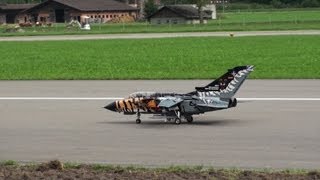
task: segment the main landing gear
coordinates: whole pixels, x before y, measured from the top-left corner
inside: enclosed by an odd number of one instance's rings
[[[183,118],[183,120],[185,119],[188,123],[192,123],[193,122],[193,118],[192,115],[181,115],[181,112],[179,111],[174,111],[176,116],[174,117],[170,116],[172,117],[167,117],[167,120],[166,118],[165,122],[169,121],[174,120],[174,123],[178,125],[181,124]],[[141,114],[138,110],[137,115],[136,124],[140,124],[141,122],[141,118],[140,120]]]
[[[164,122],[166,123],[169,122],[173,122],[178,125],[179,124],[181,124],[182,120],[181,122],[181,118],[175,117],[176,118],[172,117],[169,117],[171,118],[166,118]]]
[[[184,116],[184,120],[185,118],[188,123],[192,123],[193,121],[193,117],[191,116]],[[178,124],[176,125],[181,124],[181,118],[178,118],[178,116],[175,120],[175,124]]]
[[[188,116],[184,116],[188,123],[192,123],[193,121],[193,117],[190,115],[186,115]]]
[[[175,120],[175,124],[179,125],[180,123],[181,125],[181,119],[180,118],[176,118]]]
[[[174,122],[176,122],[174,123],[178,125],[181,124],[181,113],[178,109],[176,112],[175,110],[176,117]]]
[[[190,115],[181,115],[181,112],[179,111],[175,111],[176,117],[174,122],[176,122],[174,123],[178,125],[181,124],[181,118],[185,119],[188,123],[192,123],[193,121],[193,117]]]

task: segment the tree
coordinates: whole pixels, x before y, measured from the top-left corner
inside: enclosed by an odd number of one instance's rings
[[[144,5],[144,11],[145,17],[149,17],[150,16],[158,10],[158,8],[154,1],[155,0],[147,0],[147,1]]]
[[[203,7],[204,7],[208,4],[209,0],[193,0],[193,3],[196,4],[198,11],[200,22],[200,24],[203,24],[204,20],[203,15],[204,14],[203,11]]]
[[[303,0],[301,4],[302,7],[319,7],[320,3],[316,0]]]
[[[276,8],[282,8],[283,6],[282,2],[279,0],[272,0],[271,3],[272,6]]]

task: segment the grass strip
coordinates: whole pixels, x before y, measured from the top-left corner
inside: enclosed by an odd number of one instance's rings
[[[133,165],[129,166],[98,164],[91,164],[63,163],[57,160],[54,160],[49,162],[40,164],[34,163],[27,164],[11,163],[5,163],[7,162],[0,163],[0,178],[9,179],[43,179],[41,178],[50,179],[97,179],[105,178],[110,179],[153,179],[320,179],[320,171],[316,170],[292,169],[281,170],[271,169],[250,169],[228,168],[218,168],[202,166],[177,166],[159,167],[153,168]]]
[[[319,57],[320,51],[320,36],[261,36],[257,37],[208,37],[186,38],[140,39],[130,39],[67,41],[21,42],[0,42],[0,80],[80,80],[129,79],[212,79],[218,77],[229,68],[240,65],[256,65],[256,71],[251,74],[249,78],[258,79],[313,79],[320,78],[320,61]]]

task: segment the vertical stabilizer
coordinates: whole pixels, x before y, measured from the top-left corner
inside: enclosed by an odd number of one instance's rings
[[[204,87],[196,87],[197,93],[198,91],[199,96],[205,97],[206,96],[213,96],[223,98],[230,98],[234,96],[250,73],[253,71],[254,67],[252,65],[248,65],[246,66],[238,66],[228,70],[225,74],[220,77],[206,86]]]

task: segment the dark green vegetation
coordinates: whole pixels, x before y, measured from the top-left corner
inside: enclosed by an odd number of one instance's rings
[[[284,22],[296,24],[298,26],[299,23],[303,23],[312,22],[316,23],[320,19],[320,9],[316,10],[294,11],[276,11],[270,12],[272,11],[266,12],[241,12],[225,13],[220,17],[221,19],[220,23],[226,23],[224,24],[233,23],[243,23],[244,26],[247,23],[267,23],[276,25],[277,23],[279,24]],[[218,22],[216,21],[212,21],[212,23],[217,23],[219,24],[219,19]]]
[[[197,166],[173,166],[162,168],[148,168],[136,166],[118,166],[110,165],[92,164],[88,165],[84,164],[74,164],[68,163],[64,164],[57,160],[46,163],[21,165],[17,164],[11,165],[0,164],[0,179],[76,179],[268,179],[320,179],[320,171],[294,170],[270,170],[272,169],[259,170],[224,169],[216,169],[211,167]]]
[[[275,10],[279,11],[283,10],[294,9],[298,10],[304,8],[319,8],[320,6],[319,0],[297,0],[301,2],[299,2],[290,0],[273,0],[266,3],[256,2],[249,3],[244,1],[240,1],[223,5],[222,3],[216,6],[218,11],[240,11],[238,10],[245,11],[258,11]]]
[[[158,6],[156,5],[154,0],[147,0],[146,2],[145,0],[144,9],[144,13],[145,17],[149,17],[150,16],[158,10]]]
[[[65,24],[55,24],[51,27],[35,27],[23,28],[24,32],[10,32],[15,25],[5,26],[0,26],[0,36],[41,35],[78,34],[98,34],[121,33],[140,33],[163,32],[199,32],[222,31],[240,31],[263,30],[290,30],[313,29],[320,29],[320,15],[319,10],[288,11],[279,11],[257,12],[233,12],[221,14],[218,14],[218,19],[209,21],[208,24],[198,25],[151,25],[145,22],[125,24],[126,23],[114,24],[92,24],[92,31],[83,31],[75,29],[68,29]]]
[[[263,9],[270,8],[288,8],[315,7],[319,7],[320,5],[320,0],[225,0],[225,3],[218,3],[217,5],[219,9],[222,9],[223,4],[225,6],[224,8],[228,10],[233,9],[248,9],[246,8],[254,9],[265,8]],[[162,3],[167,4],[191,4],[201,0],[161,0]],[[222,0],[219,2],[223,2]]]
[[[233,66],[251,64],[256,66],[256,71],[250,75],[250,78],[284,78],[288,79],[305,78],[320,78],[320,61],[319,57],[320,51],[320,36],[267,36],[265,37],[221,37],[185,38],[118,40],[65,41],[37,42],[0,42],[0,79],[4,80],[59,79],[211,79],[217,77]]]

